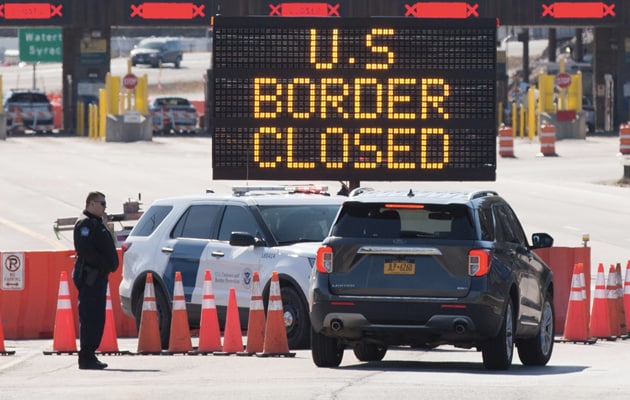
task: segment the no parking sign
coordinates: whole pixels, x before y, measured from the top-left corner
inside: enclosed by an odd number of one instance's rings
[[[2,253],[2,290],[24,290],[24,253]]]

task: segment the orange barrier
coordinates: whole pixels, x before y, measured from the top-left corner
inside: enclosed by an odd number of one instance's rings
[[[176,271],[172,307],[171,321],[168,352],[169,354],[180,353],[186,353],[192,351],[192,345],[189,325],[181,273],[180,271]]]
[[[508,126],[501,126],[499,129],[499,155],[502,157],[515,157],[514,150],[514,140],[512,127]]]
[[[259,272],[254,272],[252,290],[249,313],[247,335],[247,341],[245,355],[251,355],[264,351],[265,323],[265,315],[262,296],[260,286]]]
[[[239,316],[235,290],[234,288],[230,288],[228,302],[226,320],[225,324],[223,348],[222,352],[216,352],[213,354],[222,355],[232,354],[234,353],[243,352],[242,334]]]
[[[265,331],[264,346],[263,352],[258,354],[260,357],[279,356],[285,356],[292,357],[296,354],[289,352],[288,342],[284,320],[284,313],[278,274],[275,270],[272,274]]]
[[[574,265],[574,270],[572,278],[571,293],[569,299],[568,309],[565,323],[563,339],[573,341],[588,341],[588,308],[586,304],[586,299],[581,277],[583,266],[579,263]]]
[[[147,273],[142,309],[141,320],[139,330],[137,350],[138,354],[161,354],[161,343],[154,286],[153,282],[152,273]]]
[[[554,285],[554,294],[555,326],[556,334],[563,334],[568,307],[569,300],[571,293],[572,276],[575,264],[581,263],[583,266],[583,280],[582,285],[585,289],[586,304],[590,307],[590,301],[591,297],[590,288],[591,277],[590,273],[591,267],[591,251],[590,247],[552,247],[550,248],[536,249],[535,251],[545,262],[551,269],[553,273]]]
[[[625,155],[630,154],[630,122],[626,122],[621,124],[619,130],[620,150],[620,154]]]
[[[65,271],[68,277],[71,276],[74,264],[75,250],[62,250],[55,251],[4,252],[0,254],[4,258],[10,257],[15,260],[17,271],[13,272],[16,286],[10,289],[0,289],[0,313],[4,318],[5,336],[10,339],[49,339],[53,337],[57,299],[57,287],[49,283],[58,281],[61,272]],[[137,333],[135,320],[124,314],[121,308],[118,288],[122,278],[122,266],[114,274],[110,274],[109,283],[111,288],[112,306],[117,331],[121,337],[136,337]],[[69,287],[75,327],[79,324],[78,314],[77,291],[74,285],[71,281]],[[119,249],[119,261],[122,265],[122,254]]]
[[[540,132],[539,137],[541,149],[540,154],[544,156],[557,156],[556,149],[555,151],[556,133],[555,126],[552,124],[543,123],[540,127]]]
[[[197,116],[198,114],[200,116],[205,114],[205,100],[190,100],[191,103],[195,108],[197,112]]]
[[[15,354],[15,351],[7,351],[5,347],[4,340],[2,317],[1,312],[0,314],[0,355],[11,355]]]
[[[58,129],[62,128],[63,124],[63,113],[62,108],[63,102],[62,98],[60,94],[52,94],[48,96],[53,110],[53,124],[54,128]]]
[[[599,338],[611,338],[610,322],[607,297],[603,264],[599,263],[594,298],[593,302],[589,329],[592,336]]]
[[[212,284],[211,270],[205,270],[202,300],[202,308],[200,322],[199,339],[197,352],[201,354],[208,354],[217,351],[221,351],[221,335]]]

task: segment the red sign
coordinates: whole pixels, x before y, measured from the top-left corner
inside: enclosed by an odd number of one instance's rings
[[[603,2],[555,2],[548,5],[544,4],[542,6],[542,17],[551,17],[557,19],[569,19],[580,18],[601,19],[608,16],[612,17],[616,17],[615,8],[615,4],[608,5]]]
[[[477,4],[469,4],[465,2],[419,2],[412,5],[405,4],[406,11],[405,16],[412,16],[420,18],[460,18],[479,17],[478,9],[479,5]]]
[[[122,83],[125,88],[130,90],[134,89],[137,85],[138,84],[138,80],[137,76],[131,73],[129,73],[124,76],[122,80]]]
[[[57,17],[63,17],[63,4],[56,4],[32,2],[34,3],[10,3],[0,4],[0,17],[9,20],[45,20]]]
[[[556,75],[555,80],[555,85],[563,89],[567,88],[570,86],[572,79],[571,80],[571,75],[565,72]]]
[[[137,5],[131,4],[130,6],[131,10],[130,15],[131,18],[136,18],[156,20],[171,20],[175,19],[180,20],[189,20],[206,16],[205,15],[205,5],[202,4],[198,5],[191,2],[145,2]]]
[[[270,4],[270,16],[289,16],[294,17],[317,16],[340,16],[339,11],[339,4],[332,5],[327,3],[299,3],[281,3],[276,5]]]

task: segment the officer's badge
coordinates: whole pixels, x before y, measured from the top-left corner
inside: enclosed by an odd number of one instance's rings
[[[80,235],[83,237],[87,237],[89,235],[89,231],[90,232],[88,227],[85,226],[80,229]]]

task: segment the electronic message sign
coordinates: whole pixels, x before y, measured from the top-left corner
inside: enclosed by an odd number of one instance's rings
[[[45,1],[23,0],[0,0],[0,26],[7,25],[12,25],[23,26],[31,24],[36,25],[65,25],[71,23],[72,19],[72,13],[71,0],[55,0]]]
[[[587,25],[592,24],[597,25],[612,24],[617,23],[622,19],[619,17],[620,9],[617,5],[618,0],[591,1],[587,0],[557,1],[555,0],[537,0],[537,11],[535,15],[539,23],[550,24]]]
[[[157,0],[153,1],[137,0],[124,0],[125,4],[125,23],[136,25],[210,25],[211,16],[214,15],[215,9],[214,0]]]
[[[215,20],[209,94],[213,128],[213,179],[327,180],[494,180],[496,168],[496,23],[495,19],[454,20],[403,18],[286,18],[270,17],[232,18],[217,16]]]

